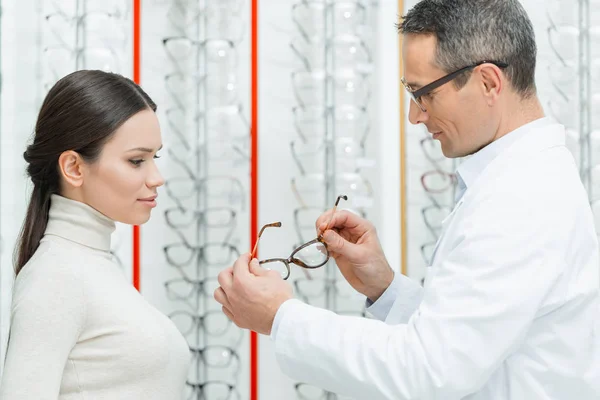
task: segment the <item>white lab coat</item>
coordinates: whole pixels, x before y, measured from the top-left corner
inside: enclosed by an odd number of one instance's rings
[[[277,313],[272,333],[279,367],[291,378],[357,399],[524,400],[595,400],[600,398],[600,389],[592,387],[600,378],[592,368],[593,356],[599,352],[600,338],[594,335],[594,324],[599,317],[599,265],[598,244],[591,210],[573,158],[565,146],[564,127],[543,119],[527,125],[510,134],[512,142],[480,170],[467,185],[466,192],[444,223],[441,237],[423,289],[401,275],[376,304],[389,303],[379,317],[385,321],[342,316],[292,300],[285,302]]]

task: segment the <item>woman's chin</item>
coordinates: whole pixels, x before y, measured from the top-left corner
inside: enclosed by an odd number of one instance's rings
[[[136,215],[126,216],[128,217],[121,219],[115,221],[131,225],[142,225],[149,221],[149,220],[151,216],[151,212],[149,210],[148,212],[143,214],[139,213]]]

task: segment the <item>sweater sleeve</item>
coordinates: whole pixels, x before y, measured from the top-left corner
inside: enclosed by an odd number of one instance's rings
[[[76,343],[85,323],[86,310],[82,272],[77,266],[47,252],[43,254],[36,253],[31,261],[22,270],[15,282],[11,312],[11,326],[4,371],[0,387],[0,398],[4,400],[20,400],[31,399],[44,400],[57,399],[60,391],[62,376],[72,348]]]

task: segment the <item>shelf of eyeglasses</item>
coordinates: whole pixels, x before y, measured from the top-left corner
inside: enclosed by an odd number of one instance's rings
[[[127,0],[47,0],[40,5],[44,15],[49,13],[56,12],[68,15],[75,15],[78,10],[85,10],[86,13],[95,12],[101,12],[125,14],[129,13],[131,10],[131,3]]]
[[[453,207],[448,205],[431,204],[433,205],[424,206],[421,210],[421,216],[426,228],[431,234],[435,238],[439,237],[442,229],[442,224],[444,220],[452,211]]]
[[[579,0],[575,3],[571,4],[562,0],[548,0],[545,4],[545,10],[547,14],[553,17],[568,20],[575,21],[579,18],[580,5],[587,4],[590,8],[590,12],[594,12],[600,14],[600,4],[600,0]]]
[[[335,393],[329,392],[321,388],[316,387],[305,383],[294,383],[294,388],[298,400],[342,400]]]
[[[550,97],[547,104],[551,112],[557,115],[570,115],[574,118],[577,118],[580,112],[586,109],[593,109],[597,107],[600,101],[600,71],[598,71],[598,75],[593,79],[588,82],[585,77],[580,76],[575,78],[578,79],[570,84],[561,84],[551,80],[551,88],[549,92]],[[584,90],[584,84],[587,90]]]
[[[194,146],[203,145],[210,146],[214,143],[223,144],[227,140],[247,152],[250,127],[248,120],[244,114],[244,108],[241,102],[225,106],[214,106],[208,103],[208,108],[199,109],[187,103],[183,107],[175,106],[166,109],[165,114],[169,131],[173,133],[182,145],[189,149],[185,152],[193,151]]]
[[[433,170],[444,171],[451,170],[452,166],[452,160],[445,157],[442,151],[441,145],[439,141],[433,139],[431,135],[427,133],[427,135],[420,139],[419,140],[419,145],[421,152],[425,157],[418,156],[419,159],[423,159],[426,161],[426,165],[433,167]]]
[[[184,229],[200,225],[206,227],[213,229],[222,229],[227,231],[226,238],[231,236],[237,224],[237,219],[238,211],[230,207],[212,207],[199,210],[195,209],[187,208],[172,207],[165,210],[164,214],[167,225],[174,229]]]
[[[188,176],[169,178],[165,180],[165,191],[169,197],[173,200],[180,209],[192,208],[185,205],[186,202],[195,202],[196,198],[201,197],[205,202],[206,208],[218,205],[234,208],[244,211],[246,203],[246,193],[243,183],[236,176],[216,176],[196,177],[194,172],[187,166],[186,168]]]
[[[240,102],[239,90],[239,78],[236,72],[223,69],[214,74],[198,73],[194,73],[188,74],[180,72],[175,72],[168,74],[164,77],[165,87],[169,95],[169,99],[176,107],[184,109],[189,108],[191,104],[196,104],[198,98],[202,98],[203,107],[224,107],[236,105]]]
[[[565,65],[578,59],[580,49],[578,45],[581,40],[587,40],[591,51],[589,55],[593,59],[600,56],[600,52],[599,48],[600,42],[600,10],[594,10],[590,13],[589,26],[586,30],[579,27],[579,17],[567,16],[563,14],[560,16],[554,16],[550,13],[547,14],[549,25],[547,29],[547,35],[551,50],[555,57]],[[571,9],[577,9],[577,7],[571,7]]]
[[[312,174],[324,171],[331,162],[331,158],[335,158],[335,171],[345,173],[359,173],[363,170],[375,167],[376,162],[374,158],[368,157],[366,150],[362,144],[358,143],[351,137],[338,137],[334,140],[328,140],[324,138],[318,138],[312,137],[308,140],[294,140],[290,142],[290,147],[293,160],[298,168],[298,172],[302,175]]]
[[[345,105],[353,106],[359,108],[367,107],[371,96],[371,84],[368,75],[353,70],[330,73],[323,71],[308,71],[298,70],[291,73],[292,85],[294,97],[300,107],[316,106],[326,107],[331,104],[338,106]]]
[[[600,129],[594,129],[588,134],[583,134],[571,128],[567,127],[566,132],[566,146],[572,153],[576,161],[587,161],[588,165],[581,167],[585,170],[587,168],[593,168],[600,163]],[[582,159],[582,155],[587,156],[591,156],[590,158],[586,157]]]
[[[247,11],[244,6],[247,2],[243,0],[213,0],[202,2],[195,0],[172,0],[168,6],[166,13],[170,28],[174,29],[181,35],[187,35],[191,36],[199,31],[209,38],[226,38],[235,42],[240,42],[244,37],[247,29],[246,18]]]
[[[447,172],[443,170],[433,169],[435,170],[428,170],[421,174],[420,181],[421,185],[426,192],[430,194],[437,194],[446,193],[454,188],[457,184],[457,179],[455,174]]]
[[[171,161],[180,168],[189,176],[196,176],[195,169],[209,169],[214,171],[218,171],[222,174],[230,170],[237,170],[249,169],[250,163],[249,137],[231,138],[224,136],[222,138],[211,140],[191,146],[181,140],[175,140],[167,142],[164,150],[167,154],[167,161]]]
[[[166,224],[176,236],[175,242],[164,247],[165,251],[173,256],[169,258],[173,266],[185,266],[192,260],[207,262],[212,266],[219,265],[224,256],[216,256],[219,252],[223,252],[227,249],[233,255],[237,254],[237,248],[240,239],[236,229],[239,210],[232,207],[209,206],[198,209],[175,206],[165,210],[165,220]],[[200,254],[191,254],[193,248],[198,247],[199,243],[212,243],[208,247],[202,250]],[[181,252],[189,256],[190,260],[181,257]],[[196,260],[195,255],[201,256]]]
[[[350,138],[360,147],[364,147],[365,142],[370,129],[370,117],[365,107],[358,107],[351,105],[338,104],[334,106],[317,105],[301,106],[296,106],[291,109],[294,127],[301,140],[305,142],[320,140],[329,140],[338,136]]]
[[[581,167],[581,171],[582,179],[590,178],[591,182],[591,188],[593,192],[597,195],[600,191],[600,163],[595,163],[595,164],[582,168]],[[594,196],[594,199],[598,197]]]
[[[44,88],[47,90],[59,79],[77,69],[97,69],[105,71],[117,72],[121,71],[122,59],[127,55],[112,48],[102,47],[86,47],[70,48],[62,46],[51,46],[43,48],[44,68],[42,72],[44,83]]]
[[[192,383],[192,382],[215,381],[225,382],[230,385],[237,386],[237,382],[240,376],[240,357],[237,351],[231,347],[219,345],[209,345],[201,347],[190,346],[190,353],[191,363],[188,371],[187,382]]]
[[[600,91],[590,93],[592,99],[580,101],[579,97],[567,97],[563,94],[555,96],[548,100],[546,109],[550,117],[556,121],[562,124],[569,130],[580,132],[581,126],[581,118],[589,114],[591,126],[589,127],[590,131],[595,131],[600,130]]]
[[[86,45],[122,49],[126,47],[128,39],[127,29],[129,20],[124,10],[114,9],[110,11],[92,10],[81,13],[53,10],[44,16],[44,24],[41,28],[47,31],[50,35],[43,35],[42,41],[47,45],[60,45],[72,48],[76,46],[78,38],[85,36],[85,41]]]
[[[600,239],[600,197],[597,195],[600,193],[600,189],[598,188],[597,187],[594,193],[592,193],[593,199],[590,203],[591,205],[592,211],[594,218],[594,223],[596,228],[597,234],[597,235]]]
[[[292,20],[298,31],[306,40],[330,36],[332,33],[337,34],[364,34],[370,30],[368,26],[368,15],[369,3],[365,1],[335,0],[301,0],[292,5]]]
[[[434,253],[437,243],[437,241],[430,241],[425,243],[424,243],[419,246],[420,253],[425,267],[427,267],[431,265],[433,258]]]
[[[215,345],[209,345],[204,347],[200,347],[190,346],[191,368],[202,366],[207,368],[211,368],[221,370],[225,370],[232,375],[238,375],[240,368],[240,357],[237,351],[233,348],[227,346]]]
[[[374,204],[374,195],[372,187],[369,181],[359,173],[341,173],[334,176],[321,173],[314,173],[293,177],[291,180],[291,187],[300,207],[321,207],[327,204],[328,193],[332,189],[338,192],[342,192],[347,194],[349,198],[348,205],[349,208],[359,210],[370,209]]]
[[[313,38],[307,41],[304,37],[296,37],[289,43],[293,53],[306,71],[313,72],[327,70],[336,72],[341,74],[345,71],[355,71],[359,73],[367,75],[372,73],[374,69],[373,60],[371,51],[366,43],[361,37],[354,35],[340,35],[330,38]]]
[[[220,286],[216,276],[211,276],[200,280],[196,279],[195,280],[184,278],[186,277],[167,280],[164,284],[167,293],[167,297],[171,300],[185,300],[193,297],[197,294],[200,294],[206,297],[212,297],[214,291]]]
[[[200,279],[176,278],[168,280],[164,284],[168,300],[184,303],[191,310],[195,310],[200,302],[199,300],[202,299],[204,304],[211,303],[214,301],[213,295],[215,290],[220,286],[216,277],[217,276],[210,276]]]
[[[222,268],[229,266],[241,255],[237,247],[225,242],[210,242],[199,245],[192,245],[184,236],[180,235],[180,242],[170,244],[163,247],[165,258],[168,264],[176,268],[180,275],[190,281],[194,281],[195,271],[199,269]]]
[[[221,309],[214,309],[212,310],[198,310],[194,311],[184,310],[179,310],[169,313],[168,316],[180,331],[190,345],[195,346],[198,338],[201,338],[204,343],[208,342],[212,345],[217,345],[238,348],[244,336],[244,331],[233,324],[222,311]]]
[[[207,38],[200,40],[193,39],[185,36],[170,36],[162,39],[163,48],[169,60],[176,68],[177,72],[187,75],[194,76],[199,67],[207,75],[218,75],[224,72],[234,72],[240,64],[240,51],[235,41],[225,38]]]
[[[600,92],[600,53],[594,57],[590,57],[588,64],[582,65],[578,59],[566,59],[549,60],[548,64],[546,68],[551,83],[554,88],[568,94],[577,91],[581,81],[588,75],[591,80],[592,86],[598,89],[596,91]]]
[[[242,400],[239,392],[233,384],[222,381],[209,381],[202,383],[196,383],[188,381],[186,384],[186,388],[184,392],[184,400]]]

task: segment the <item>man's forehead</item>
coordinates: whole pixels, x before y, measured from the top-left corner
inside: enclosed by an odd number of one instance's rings
[[[435,63],[436,38],[432,35],[414,34],[409,34],[404,36],[403,43],[403,74],[406,81],[411,87],[416,88],[423,86],[430,82],[434,76],[439,75],[439,68]]]

